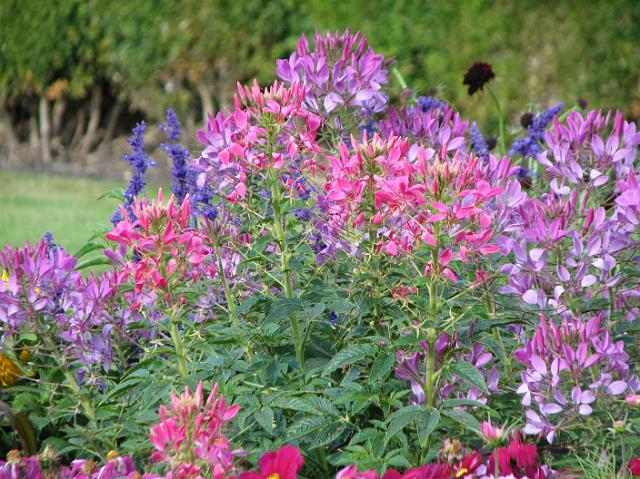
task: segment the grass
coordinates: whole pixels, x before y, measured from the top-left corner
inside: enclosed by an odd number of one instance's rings
[[[74,253],[89,239],[95,230],[110,227],[109,218],[119,203],[113,198],[97,199],[104,193],[124,184],[113,181],[68,177],[38,173],[6,171],[0,170],[0,248],[9,243],[15,246],[23,245],[26,240],[38,241],[47,230],[53,233],[55,242],[63,246],[67,251]]]

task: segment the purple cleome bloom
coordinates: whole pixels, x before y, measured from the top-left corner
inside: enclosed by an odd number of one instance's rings
[[[457,336],[451,336],[445,332],[436,339],[436,363],[442,363],[446,358],[446,362],[467,361],[478,369],[483,377],[490,392],[497,392],[499,377],[497,366],[493,362],[493,355],[485,349],[484,345],[475,342],[466,351],[461,343],[457,340]],[[421,351],[409,353],[399,350],[396,354],[396,376],[400,379],[410,382],[414,397],[411,402],[424,405],[425,397],[424,387],[426,382],[426,362],[428,358],[428,345],[424,342],[420,344]],[[442,401],[451,398],[466,399],[485,404],[487,399],[482,390],[477,387],[464,388],[462,380],[453,374],[450,379],[440,383],[437,397]],[[437,368],[442,364],[436,364]]]
[[[586,321],[564,317],[559,325],[543,316],[532,337],[513,356],[527,368],[521,374],[522,383],[516,392],[523,396],[522,405],[528,408],[526,414],[527,422],[523,431],[528,434],[544,434],[551,444],[559,426],[578,417],[592,414],[594,407],[606,409],[611,397],[638,390],[640,384],[627,363],[629,356],[625,353],[623,341],[613,342],[609,333],[601,324],[600,314]],[[598,371],[598,376],[594,378],[593,371]]]
[[[342,107],[351,108],[363,108],[375,113],[385,111],[388,100],[381,87],[388,82],[388,73],[384,65],[384,56],[375,53],[367,44],[365,36],[359,33],[351,34],[348,30],[342,33],[326,34],[315,33],[314,38],[314,48],[311,50],[307,37],[303,35],[298,42],[297,49],[288,59],[277,60],[276,73],[281,80],[291,84],[300,80],[306,87],[306,101],[310,110],[320,114],[329,114]]]

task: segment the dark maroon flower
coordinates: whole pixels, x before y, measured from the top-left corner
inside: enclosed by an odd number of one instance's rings
[[[483,62],[475,62],[467,71],[464,76],[463,84],[468,86],[468,94],[472,95],[479,90],[483,89],[484,85],[490,80],[495,77],[495,75],[490,64]]]
[[[526,129],[527,128],[531,125],[532,125],[534,117],[533,113],[529,112],[527,112],[520,116],[520,123],[522,127]]]

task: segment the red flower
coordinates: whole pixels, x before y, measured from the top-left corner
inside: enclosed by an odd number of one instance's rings
[[[452,470],[450,464],[427,464],[422,466],[408,470],[402,475],[402,479],[450,479]]]
[[[627,466],[631,473],[634,477],[640,477],[640,457],[635,457],[630,460],[630,461]]]
[[[479,452],[475,450],[475,452],[464,457],[460,463],[456,466],[454,470],[456,478],[463,477],[476,471],[482,463]]]
[[[299,450],[294,446],[288,445],[281,448],[277,451],[269,451],[263,454],[259,461],[260,472],[251,471],[240,474],[240,479],[297,479],[297,473],[305,463]]]

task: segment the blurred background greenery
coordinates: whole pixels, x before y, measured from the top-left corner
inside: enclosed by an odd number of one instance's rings
[[[620,108],[629,119],[640,117],[640,2],[636,0],[609,0],[605,1],[465,0],[432,1],[418,0],[149,0],[5,0],[0,3],[0,169],[26,169],[117,177],[128,168],[119,158],[127,144],[121,139],[140,118],[152,124],[161,121],[166,107],[175,107],[191,133],[201,123],[204,113],[230,105],[237,81],[273,82],[275,59],[288,56],[301,33],[348,28],[365,32],[374,49],[393,59],[409,84],[421,94],[434,93],[456,105],[467,118],[477,121],[486,135],[495,134],[496,120],[491,104],[484,95],[468,96],[462,82],[463,73],[474,60],[490,61],[497,75],[494,85],[503,102],[510,124],[516,127],[519,114],[533,105],[546,106],[561,100],[571,105],[583,98],[593,108]],[[0,199],[20,193],[25,176],[5,177],[0,181]],[[0,245],[5,241],[8,221],[8,205],[15,209],[22,203],[19,196],[0,205]],[[399,87],[390,79],[396,94]]]

